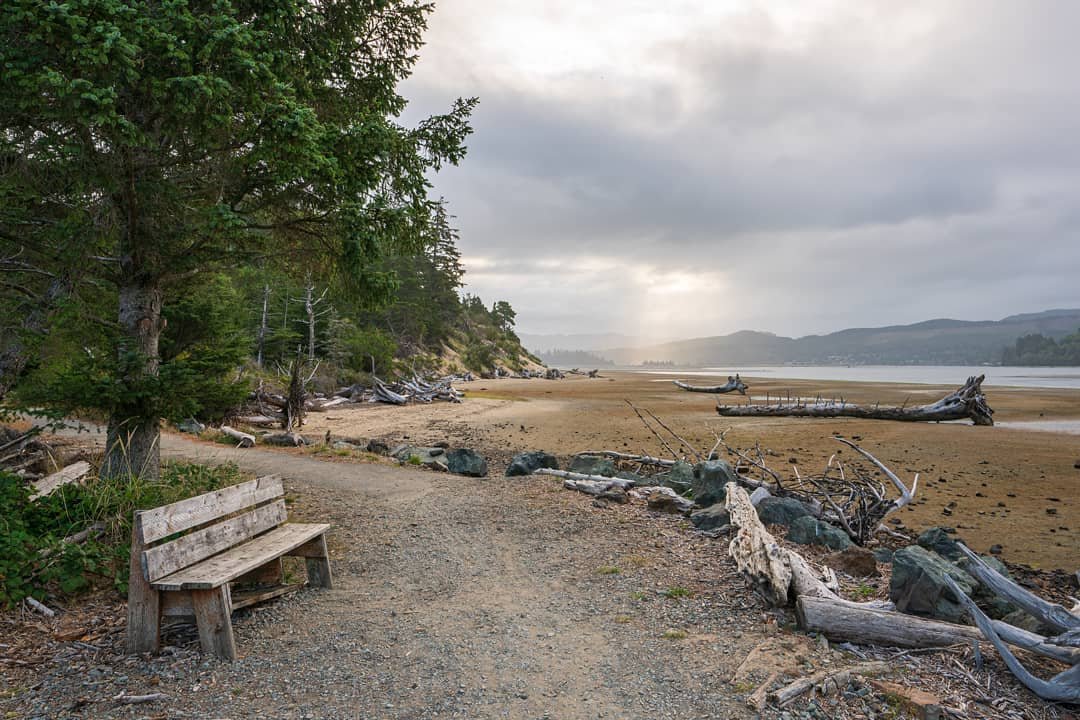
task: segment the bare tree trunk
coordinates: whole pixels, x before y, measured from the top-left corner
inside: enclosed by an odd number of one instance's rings
[[[306,287],[305,300],[305,311],[307,316],[308,332],[308,359],[313,364],[315,356],[315,322],[313,296],[314,286],[310,284]]]
[[[839,401],[816,402],[812,403],[795,402],[760,405],[717,406],[718,415],[729,417],[817,417],[821,418],[844,417],[924,422],[969,419],[976,425],[993,425],[993,411],[987,404],[981,386],[984,376],[970,377],[965,384],[952,393],[932,404],[909,407],[898,407],[862,406]]]
[[[262,309],[261,320],[257,338],[257,366],[263,368],[265,341],[268,329],[268,303],[271,291],[269,284],[265,284],[264,287]]]
[[[159,373],[159,341],[164,325],[161,315],[162,305],[162,291],[156,283],[145,283],[135,279],[122,284],[119,290],[119,324],[125,336],[120,348],[121,362],[127,373],[126,381],[134,386]],[[145,409],[135,406],[114,410],[109,420],[106,447],[106,455],[101,472],[104,477],[122,477],[139,476],[146,480],[156,481],[160,475],[160,430],[158,417],[145,417]],[[128,354],[133,354],[135,358],[128,360]]]

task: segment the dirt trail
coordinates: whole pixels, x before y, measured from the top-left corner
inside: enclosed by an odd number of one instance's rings
[[[728,682],[735,667],[762,638],[763,615],[723,553],[723,542],[689,535],[675,517],[651,517],[630,507],[596,508],[582,495],[564,492],[552,477],[471,479],[387,466],[333,463],[270,451],[209,446],[166,434],[163,455],[202,462],[232,462],[253,473],[276,472],[285,478],[294,519],[332,521],[331,549],[335,589],[307,590],[289,599],[236,613],[235,626],[241,660],[231,665],[191,657],[132,660],[124,671],[126,692],[162,691],[170,695],[168,717],[289,718],[679,718],[752,716]],[[144,710],[91,703],[67,715],[55,704],[80,695],[85,675],[60,666],[50,669],[39,694],[21,695],[25,717],[136,717]],[[660,592],[675,586],[689,589],[691,597],[669,598]],[[672,628],[687,633],[681,640],[663,637]],[[620,568],[617,574],[597,572],[607,566]]]

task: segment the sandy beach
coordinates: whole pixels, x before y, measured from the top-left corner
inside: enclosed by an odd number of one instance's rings
[[[787,474],[793,459],[802,471],[819,470],[834,452],[842,459],[854,455],[830,438],[835,434],[854,438],[908,481],[919,472],[917,503],[902,512],[902,521],[913,532],[937,525],[956,527],[959,535],[980,552],[1000,543],[1005,560],[1038,568],[1076,570],[1080,562],[1080,467],[1080,435],[1032,429],[1038,427],[1070,427],[1069,421],[1080,420],[1080,390],[989,387],[986,392],[998,426],[980,427],[957,423],[926,424],[844,419],[762,419],[720,418],[715,411],[716,400],[741,404],[745,397],[687,393],[669,382],[679,376],[606,371],[598,380],[573,375],[559,381],[509,379],[473,381],[460,386],[468,395],[461,405],[441,403],[403,407],[379,405],[348,406],[309,415],[304,433],[366,438],[421,445],[442,441],[479,450],[488,458],[492,476],[501,475],[510,456],[522,450],[547,450],[564,459],[583,450],[605,449],[663,454],[663,449],[625,401],[652,411],[691,443],[707,451],[715,441],[713,433],[727,430],[726,439],[737,448],[759,444],[774,452],[769,464]],[[842,397],[849,401],[891,404],[931,402],[956,388],[947,386],[784,380],[746,376],[755,403],[766,396]]]

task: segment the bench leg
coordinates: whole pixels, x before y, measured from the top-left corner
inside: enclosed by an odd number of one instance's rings
[[[226,660],[235,660],[237,656],[231,622],[231,599],[228,583],[220,587],[208,590],[192,590],[191,594],[201,645],[204,653],[212,653]]]
[[[157,652],[160,646],[161,604],[161,593],[152,587],[146,579],[141,562],[143,548],[137,537],[133,537],[129,561],[129,584],[126,641],[127,651],[133,654]]]
[[[321,536],[308,544],[312,550],[311,556],[305,556],[306,569],[309,585],[329,589],[333,587],[331,571],[326,546],[325,536]]]

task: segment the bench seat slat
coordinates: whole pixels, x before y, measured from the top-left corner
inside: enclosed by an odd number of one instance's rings
[[[282,496],[284,492],[281,479],[274,475],[269,475],[160,507],[138,513],[137,523],[142,535],[142,541],[149,544],[173,534],[199,526],[231,514]]]
[[[312,524],[288,523],[240,545],[152,582],[152,586],[159,590],[211,589],[236,579],[275,558],[287,554],[323,534],[330,528],[330,524]]]
[[[146,550],[144,554],[146,576],[152,582],[222,552],[281,524],[288,518],[284,500],[280,500],[192,532],[175,540]]]

